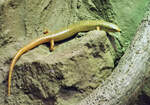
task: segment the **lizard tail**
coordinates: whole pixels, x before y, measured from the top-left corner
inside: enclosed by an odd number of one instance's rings
[[[8,80],[8,96],[10,96],[10,91],[11,85],[11,81],[13,69],[15,64],[21,55],[24,53],[22,49],[23,49],[23,48],[19,50],[15,56],[12,61],[9,69]]]
[[[10,96],[11,87],[11,83],[12,73],[15,65],[17,61],[20,57],[20,56],[29,50],[39,45],[48,41],[49,40],[42,38],[38,38],[40,39],[37,39],[27,45],[19,50],[16,54],[12,61],[9,69],[8,80],[8,96]]]

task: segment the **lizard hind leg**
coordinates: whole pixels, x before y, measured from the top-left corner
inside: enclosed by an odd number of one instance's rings
[[[54,39],[51,39],[50,42],[50,51],[53,51],[54,49]]]
[[[54,40],[52,38],[50,41],[50,51],[53,51],[54,49]],[[45,35],[47,35],[51,32],[47,30],[49,29],[45,29],[43,33]]]
[[[50,51],[53,51],[54,49],[54,40],[52,38],[50,41]],[[47,30],[49,29],[45,29],[43,33],[44,35],[48,35],[50,31]]]

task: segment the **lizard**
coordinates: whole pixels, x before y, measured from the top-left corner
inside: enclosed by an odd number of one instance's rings
[[[49,32],[45,32],[46,36],[43,36],[36,39],[31,42],[19,50],[18,51],[12,60],[10,65],[8,77],[8,96],[10,96],[11,87],[11,83],[12,73],[15,65],[17,61],[21,56],[22,55],[26,52],[38,46],[39,45],[44,44],[42,43],[50,42],[50,50],[53,51],[54,49],[54,42],[56,42],[64,40],[74,35],[79,32],[87,31],[96,29],[99,30],[103,30],[107,32],[120,32],[121,30],[118,26],[112,23],[107,22],[103,20],[83,20],[68,26],[59,30],[57,30],[53,32],[47,33]]]

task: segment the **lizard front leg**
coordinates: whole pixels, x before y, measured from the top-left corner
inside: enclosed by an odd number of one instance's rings
[[[100,30],[100,27],[98,26],[95,28],[98,30]]]

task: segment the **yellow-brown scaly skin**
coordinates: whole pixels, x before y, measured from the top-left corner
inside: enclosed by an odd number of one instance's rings
[[[68,38],[74,35],[75,33],[83,31],[87,31],[97,29],[95,28],[109,32],[120,32],[120,30],[118,26],[114,24],[107,22],[106,22],[102,20],[87,20],[85,21],[81,21],[60,30],[56,31],[50,33],[50,35],[44,36],[36,39],[30,43],[19,50],[16,54],[11,63],[8,77],[8,96],[10,95],[11,81],[13,69],[15,64],[21,55],[31,49],[39,45],[47,42],[52,42],[50,41],[55,42],[60,41]],[[100,28],[97,28],[98,27]]]

